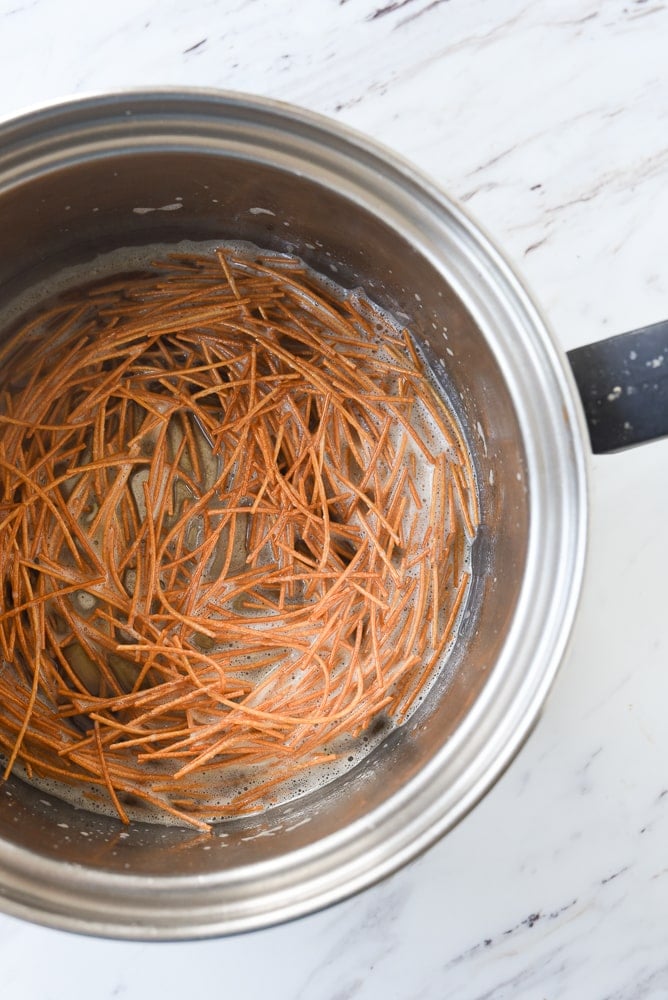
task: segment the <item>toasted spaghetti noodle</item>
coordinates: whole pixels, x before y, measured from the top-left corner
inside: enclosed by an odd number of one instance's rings
[[[205,829],[211,818],[252,812],[272,803],[288,779],[333,757],[340,736],[359,736],[381,712],[400,723],[414,706],[453,635],[468,583],[464,557],[478,523],[475,481],[459,425],[432,387],[407,334],[399,332],[360,295],[339,296],[292,258],[243,255],[227,248],[212,256],[176,255],[145,272],[120,276],[62,296],[21,326],[3,348],[0,390],[0,748],[6,756],[5,778],[18,763],[27,775],[83,787],[89,798],[110,801],[124,823],[136,802]]]

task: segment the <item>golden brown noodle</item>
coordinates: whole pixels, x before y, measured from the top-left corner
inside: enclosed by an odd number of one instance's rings
[[[215,256],[177,255],[144,273],[116,277],[67,295],[20,328],[1,353],[5,375],[0,386],[0,657],[0,749],[7,755],[6,778],[18,760],[28,774],[82,787],[90,797],[109,800],[126,823],[129,805],[138,801],[202,829],[213,816],[239,815],[270,805],[288,779],[335,756],[338,736],[359,736],[382,711],[399,723],[415,704],[450,641],[468,585],[464,556],[479,523],[475,483],[462,433],[425,374],[408,334],[400,334],[360,296],[338,297],[291,258],[240,255],[226,248]],[[427,436],[430,419],[442,436],[440,444]]]

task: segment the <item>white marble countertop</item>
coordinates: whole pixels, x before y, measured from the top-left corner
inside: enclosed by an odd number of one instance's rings
[[[334,908],[286,926],[227,940],[167,945],[98,941],[46,930],[0,915],[0,996],[5,1000],[173,1000],[201,995],[282,1000],[524,1000],[633,1000],[668,997],[668,579],[668,440],[593,461],[589,571],[570,651],[536,730],[506,774],[473,813],[425,856],[382,884]],[[0,115],[71,94],[138,85],[206,85],[254,92],[306,105],[365,131],[409,158],[468,206],[529,280],[564,349],[668,317],[668,271],[665,254],[668,211],[668,4],[656,0],[163,0],[0,0]]]

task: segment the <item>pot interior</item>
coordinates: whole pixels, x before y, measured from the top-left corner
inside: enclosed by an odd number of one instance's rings
[[[35,284],[117,248],[203,240],[246,240],[264,249],[295,253],[316,271],[348,288],[363,287],[371,300],[405,322],[431,362],[432,370],[456,410],[469,443],[479,488],[481,527],[472,552],[473,577],[466,613],[455,646],[428,697],[405,725],[393,731],[354,769],[315,792],[254,817],[222,822],[212,834],[138,822],[126,828],[120,821],[75,809],[13,777],[0,788],[0,842],[51,862],[80,865],[89,873],[143,876],[248,878],[282,864],[284,871],[337,845],[354,829],[365,850],[373,850],[373,827],[409,820],[413,787],[426,817],[435,805],[429,786],[451,799],[453,821],[483,790],[465,774],[476,754],[466,747],[485,736],[484,720],[477,735],[462,737],[490,685],[501,682],[498,664],[514,627],[525,580],[532,519],[526,439],[508,366],[489,330],[494,325],[494,299],[467,293],[478,275],[482,287],[491,280],[471,262],[475,247],[455,209],[451,212],[453,243],[448,246],[444,217],[434,224],[433,198],[398,168],[384,173],[378,155],[310,124],[290,125],[286,111],[242,113],[234,103],[197,126],[189,116],[197,101],[179,103],[178,118],[166,125],[158,102],[122,101],[24,121],[10,129],[0,165],[0,215],[6,235],[0,254],[0,303],[3,308]],[[505,346],[514,366],[521,367],[523,348],[520,335]],[[464,794],[457,785],[469,780]]]

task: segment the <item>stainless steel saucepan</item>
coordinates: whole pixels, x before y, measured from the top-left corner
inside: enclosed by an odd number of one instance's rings
[[[41,923],[77,931],[124,938],[193,938],[256,928],[304,914],[366,887],[415,856],[456,823],[497,779],[533,726],[562,657],[578,602],[585,558],[587,523],[587,429],[573,376],[529,294],[502,256],[465,213],[408,164],[360,136],[317,116],[269,101],[204,91],[104,95],[34,111],[0,125],[0,308],[32,284],[111,249],[183,240],[245,239],[269,249],[295,251],[312,267],[348,287],[362,286],[378,305],[410,317],[410,328],[447,380],[473,449],[480,490],[482,526],[473,554],[473,583],[468,614],[451,657],[452,679],[438,682],[425,705],[353,770],[319,791],[256,817],[222,823],[212,835],[148,824],[130,826],[68,806],[12,778],[0,790],[0,909]],[[579,366],[593,419],[609,429],[604,410],[625,394],[595,376],[600,353]],[[633,421],[624,418],[609,445],[629,443]]]

